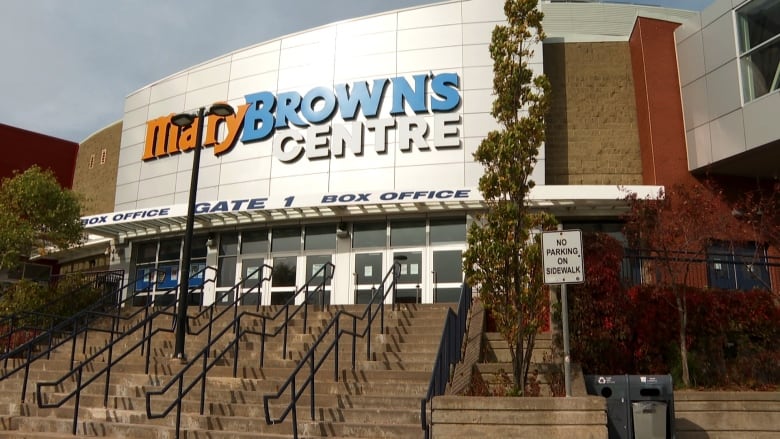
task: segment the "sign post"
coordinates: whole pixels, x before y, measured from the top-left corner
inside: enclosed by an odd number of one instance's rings
[[[565,391],[567,397],[572,396],[571,383],[571,363],[569,338],[567,284],[584,283],[584,271],[581,230],[562,230],[560,223],[557,231],[542,233],[542,243],[544,278],[545,284],[552,285],[561,285],[562,327],[564,358]]]

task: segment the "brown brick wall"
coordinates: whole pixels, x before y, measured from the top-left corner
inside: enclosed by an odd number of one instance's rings
[[[642,184],[642,170],[630,50],[627,42],[599,42],[595,43],[553,43],[544,45],[544,69],[552,84],[551,111],[547,121],[546,160],[546,184]]]
[[[76,162],[73,186],[73,190],[82,195],[83,199],[82,216],[110,212],[114,210],[116,183],[122,126],[120,121],[96,133],[80,144]],[[104,149],[105,151],[105,161],[101,163]]]

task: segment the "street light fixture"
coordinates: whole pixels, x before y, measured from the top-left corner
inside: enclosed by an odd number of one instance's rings
[[[191,271],[191,255],[194,221],[194,212],[196,200],[203,130],[205,116],[214,115],[221,117],[226,117],[234,114],[233,108],[225,103],[215,103],[207,111],[205,107],[201,107],[196,115],[189,113],[176,114],[171,117],[171,123],[180,128],[190,127],[193,123],[197,123],[196,127],[195,144],[193,152],[193,160],[186,221],[182,266],[182,276],[178,300],[175,334],[175,345],[173,357],[186,360],[184,347],[185,341],[190,269]]]

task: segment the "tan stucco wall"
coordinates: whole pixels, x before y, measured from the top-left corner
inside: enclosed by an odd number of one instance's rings
[[[551,110],[547,120],[546,159],[546,183],[550,185],[567,184],[642,184],[642,172],[631,58],[628,42],[600,42],[596,43],[556,43],[544,45],[544,69],[552,84]]]
[[[122,122],[120,121],[97,132],[80,144],[76,164],[73,185],[73,190],[80,194],[83,199],[82,216],[114,211],[114,203],[122,126]],[[101,157],[105,149],[105,162],[101,164]]]

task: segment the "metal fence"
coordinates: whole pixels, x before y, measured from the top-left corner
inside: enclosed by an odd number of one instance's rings
[[[769,256],[764,253],[755,253],[735,251],[731,252],[710,252],[704,255],[684,252],[661,252],[648,250],[626,249],[621,266],[621,280],[624,286],[628,287],[672,281],[695,287],[745,291],[760,289],[780,293],[780,257]],[[674,278],[670,279],[669,270],[674,272]]]

